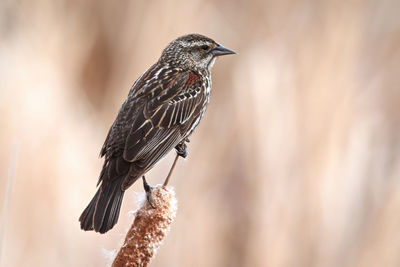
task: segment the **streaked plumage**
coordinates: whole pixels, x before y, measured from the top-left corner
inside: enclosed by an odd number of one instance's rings
[[[105,159],[98,183],[99,189],[94,197],[80,217],[81,228],[85,230],[93,230],[103,233],[112,228],[117,222],[124,191],[149,170],[165,155],[189,136],[197,126],[205,111],[209,101],[211,86],[211,76],[210,71],[216,56],[235,53],[206,37],[196,34],[189,34],[181,37],[170,43],[163,52],[158,62],[151,67],[134,83],[113,124],[110,129],[100,153]]]

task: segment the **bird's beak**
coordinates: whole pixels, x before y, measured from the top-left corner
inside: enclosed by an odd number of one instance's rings
[[[236,54],[236,52],[234,52],[234,51],[227,48],[219,44],[217,44],[219,45],[210,52],[215,56],[219,56],[232,54]]]

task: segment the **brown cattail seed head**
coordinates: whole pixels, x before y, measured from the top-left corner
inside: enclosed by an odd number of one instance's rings
[[[151,197],[154,208],[145,200],[141,203],[139,208],[136,212],[134,221],[126,236],[124,243],[117,255],[111,267],[134,266],[148,266],[149,262],[153,258],[170,228],[170,226],[176,216],[177,206],[177,201],[175,197],[175,193],[172,187],[168,187],[164,188],[162,185],[158,185],[152,189]]]

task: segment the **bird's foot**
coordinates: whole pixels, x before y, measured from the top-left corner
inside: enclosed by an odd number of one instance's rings
[[[184,158],[186,158],[188,154],[186,142],[189,140],[187,139],[185,139],[185,140],[178,144],[175,148],[177,152],[178,155]]]
[[[152,188],[147,182],[144,175],[142,177],[144,189],[146,193],[146,198],[150,206],[154,209],[155,209],[155,206],[153,204],[151,195],[152,193]]]

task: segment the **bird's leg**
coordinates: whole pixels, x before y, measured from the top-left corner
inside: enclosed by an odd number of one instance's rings
[[[155,206],[153,204],[151,195],[152,191],[152,188],[147,182],[144,175],[142,176],[144,189],[146,193],[146,198],[150,206],[154,209],[155,209]]]

